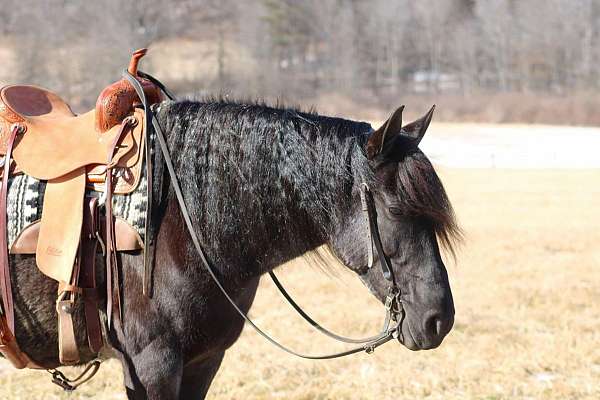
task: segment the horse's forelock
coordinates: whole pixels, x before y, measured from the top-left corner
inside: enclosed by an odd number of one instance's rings
[[[462,231],[458,223],[452,206],[442,183],[433,166],[426,156],[420,151],[416,151],[399,162],[396,182],[397,186],[396,190],[401,200],[403,208],[409,215],[424,217],[432,224],[442,246],[454,257],[455,253],[455,245],[462,240]]]

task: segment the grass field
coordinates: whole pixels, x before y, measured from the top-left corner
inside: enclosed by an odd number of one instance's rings
[[[414,353],[393,342],[383,346],[372,355],[361,354],[337,361],[302,361],[283,354],[248,329],[227,356],[209,394],[210,399],[428,399],[600,399],[600,170],[562,171],[544,171],[439,169],[466,235],[466,241],[459,251],[457,263],[447,262],[455,299],[456,318],[455,327],[438,350]],[[282,279],[303,306],[325,325],[339,332],[358,336],[375,332],[382,316],[381,306],[356,279],[341,269],[332,277],[298,260],[283,268]],[[47,399],[124,398],[120,368],[116,362],[107,362],[97,377],[72,395],[64,395],[50,383],[46,372],[14,371],[3,361],[0,365],[0,398]],[[261,326],[293,348],[315,353],[339,349],[337,345],[313,332],[290,309],[268,280],[263,280],[251,314]]]

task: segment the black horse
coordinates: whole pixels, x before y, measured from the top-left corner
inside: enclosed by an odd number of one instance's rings
[[[424,118],[402,127],[401,108],[376,132],[368,124],[277,107],[213,100],[202,102],[164,102],[155,115],[166,133],[168,144],[193,223],[208,259],[227,291],[244,312],[252,306],[260,276],[285,262],[325,244],[349,269],[354,270],[377,298],[385,300],[388,285],[377,262],[368,269],[368,227],[361,208],[360,187],[365,182],[372,192],[382,243],[402,294],[405,316],[401,328],[403,345],[413,350],[437,348],[454,323],[454,305],[447,275],[437,241],[451,248],[453,240],[460,235],[449,200],[430,162],[417,146],[431,119],[431,111]],[[192,244],[157,144],[155,144],[154,195],[154,217],[155,245],[152,298],[142,295],[143,257],[138,254],[120,254],[123,320],[115,313],[108,339],[115,354],[123,363],[128,398],[171,399],[202,398],[206,393],[227,349],[237,340],[245,324],[211,279]],[[11,256],[11,262],[16,314],[16,335],[22,348],[34,360],[46,365],[57,363],[57,328],[54,308],[56,284],[36,270],[34,257]],[[78,343],[86,343],[81,309],[75,318],[79,327]],[[93,354],[82,354],[82,361],[92,360]]]

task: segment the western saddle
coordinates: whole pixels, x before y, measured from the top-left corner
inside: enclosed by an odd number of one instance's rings
[[[95,109],[81,115],[75,115],[68,104],[55,93],[37,86],[13,85],[0,89],[0,154],[4,157],[0,164],[0,288],[2,304],[0,319],[0,352],[18,368],[55,368],[38,365],[19,349],[15,335],[14,313],[8,253],[35,254],[37,266],[42,273],[58,282],[57,308],[60,364],[71,365],[80,361],[72,317],[76,301],[82,298],[89,346],[94,354],[100,351],[103,341],[98,305],[105,293],[97,288],[95,260],[99,246],[106,255],[106,295],[108,324],[110,328],[113,307],[120,314],[120,300],[116,251],[144,249],[139,233],[123,220],[114,217],[112,211],[112,194],[129,194],[138,187],[144,163],[148,189],[151,195],[151,164],[145,114],[133,85],[124,78],[101,91]],[[25,174],[46,182],[41,219],[25,228],[9,249],[7,239],[7,198],[10,178],[18,174]],[[138,74],[138,62],[146,53],[146,48],[134,52],[127,71],[139,81],[150,104],[162,101],[162,93],[154,83]],[[100,219],[102,198],[105,219]]]

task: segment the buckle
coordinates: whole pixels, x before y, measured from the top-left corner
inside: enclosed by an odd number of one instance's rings
[[[74,306],[75,302],[73,297],[67,299],[70,293],[77,293],[69,288],[65,288],[59,295],[56,301],[56,311],[59,315],[63,313],[71,315],[74,311]]]
[[[50,372],[52,376],[52,383],[53,383],[60,387],[66,392],[73,392],[75,389],[75,387],[69,383],[67,378],[59,371],[55,369],[51,370],[47,371]]]
[[[21,135],[25,133],[27,129],[26,125],[25,125],[20,122],[16,122],[11,125],[10,128],[11,131],[16,131],[16,134]]]
[[[385,301],[385,308],[387,312],[389,312],[394,320],[397,320],[398,315],[402,315],[404,312],[404,310],[400,296],[401,296],[401,292],[395,287],[391,287]]]
[[[52,375],[52,382],[60,387],[67,392],[72,392],[84,383],[85,383],[95,376],[99,369],[101,362],[99,359],[95,359],[89,363],[81,374],[75,378],[71,379],[65,376],[62,372],[57,369],[47,369],[47,372]]]
[[[387,295],[386,298],[384,305],[385,305],[385,309],[388,311],[392,311],[392,304],[394,300],[395,296]]]

